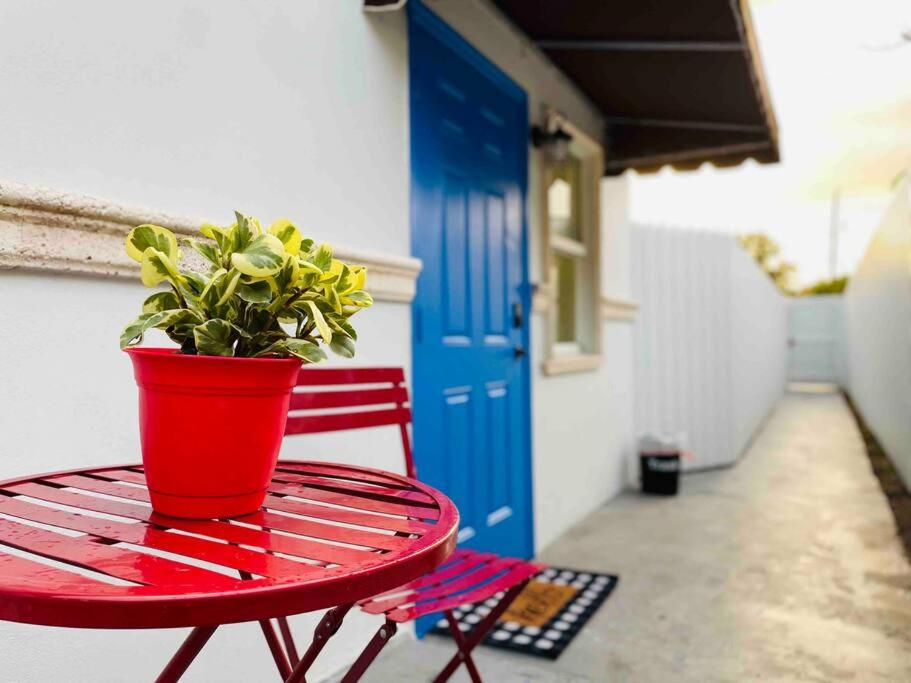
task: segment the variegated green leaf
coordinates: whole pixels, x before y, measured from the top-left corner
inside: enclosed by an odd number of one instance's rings
[[[232,264],[237,270],[246,275],[259,278],[275,275],[281,268],[283,264],[284,248],[281,242],[273,235],[266,234],[256,237],[243,251],[234,253],[231,258]]]
[[[358,336],[356,330],[346,321],[338,323],[352,340],[357,341]]]
[[[270,284],[266,281],[256,281],[248,284],[241,283],[237,286],[236,293],[239,298],[249,303],[258,304],[267,304],[273,299],[273,292]]]
[[[213,308],[217,299],[217,286],[228,273],[224,268],[220,268],[212,273],[209,280],[200,294],[200,300],[206,307]]]
[[[143,313],[124,328],[120,338],[121,349],[140,341],[145,330],[154,328],[165,329],[174,325],[195,319],[195,314],[188,310],[183,308],[159,311],[154,313]]]
[[[276,221],[271,224],[268,229],[268,233],[273,235],[279,239],[283,244],[286,252],[294,257],[300,252],[302,241],[302,237],[299,231],[290,220],[284,218]]]
[[[353,290],[353,275],[349,267],[344,263],[337,282],[335,284],[335,289],[339,294],[343,294]]]
[[[252,339],[252,335],[246,330],[242,327],[234,323],[230,323],[232,327],[238,335],[244,339]]]
[[[176,294],[172,291],[161,291],[153,294],[146,298],[142,308],[142,313],[156,313],[167,310],[180,308],[180,303]]]
[[[228,302],[233,295],[237,287],[242,274],[237,270],[231,270],[226,276],[222,285],[219,289],[221,295],[216,303],[216,307],[221,306]]]
[[[177,239],[173,232],[163,227],[149,224],[143,224],[132,229],[126,239],[126,251],[129,257],[140,263],[143,261],[144,252],[149,248],[153,248],[167,255],[171,261],[176,262],[179,256],[179,249]]]
[[[201,295],[208,283],[209,278],[208,277],[194,271],[186,270],[182,270],[181,273],[188,288],[196,298]]]
[[[354,291],[341,298],[344,305],[351,305],[360,308],[365,308],[371,306],[373,303],[373,298],[369,293],[362,291]]]
[[[351,289],[348,291],[358,291],[363,290],[366,284],[367,270],[365,266],[351,266],[352,276]]]
[[[355,330],[347,321],[340,317],[332,316],[324,316],[332,328],[336,331],[355,340],[358,338]],[[333,332],[333,337],[334,339],[337,333]]]
[[[321,337],[326,343],[330,343],[332,339],[332,332],[322,313],[313,301],[308,301],[306,302],[311,314],[311,319],[315,325]]]
[[[325,272],[329,271],[332,265],[332,249],[330,245],[323,243],[319,247],[307,260],[314,265],[319,268],[321,272]]]
[[[186,243],[195,251],[201,255],[214,266],[219,267],[222,265],[218,249],[215,243],[191,238],[189,238]]]
[[[312,342],[300,339],[288,338],[279,340],[275,342],[267,348],[255,355],[260,356],[266,356],[271,355],[286,356],[290,355],[295,356],[308,363],[316,363],[326,359],[326,354],[319,346]]]
[[[262,233],[261,227],[258,219],[254,217],[245,215],[235,211],[237,221],[235,250],[240,251],[244,251],[251,243],[254,239]]]
[[[327,357],[324,351],[316,344],[305,340],[297,339],[289,339],[284,342],[289,353],[309,363],[317,363],[326,359]]]
[[[342,304],[338,292],[335,287],[331,285],[325,288],[325,292],[326,300],[328,303],[337,314],[342,314]]]
[[[231,338],[233,331],[231,324],[225,320],[215,318],[196,326],[193,332],[196,347],[199,355],[227,356],[234,356],[234,351]]]
[[[153,247],[148,247],[143,253],[141,264],[141,279],[144,285],[153,287],[167,280],[176,286],[182,283],[183,279],[176,266],[167,254]]]
[[[249,307],[245,319],[245,327],[251,335],[258,336],[275,327],[273,317],[270,311],[264,308],[254,307]]]
[[[283,258],[283,265],[281,269],[273,278],[275,285],[275,289],[280,292],[284,292],[298,283],[300,276],[300,269],[297,258],[286,253]]]
[[[311,273],[318,276],[322,276],[322,270],[316,265],[308,261],[304,260],[299,260],[299,266],[301,270],[306,273]]]
[[[145,323],[153,316],[157,313],[144,313],[126,325],[121,333],[120,340],[120,348],[123,349],[132,344],[142,342],[142,333],[150,327]]]
[[[347,336],[335,335],[329,345],[331,350],[337,355],[346,358],[353,358],[355,354],[355,348],[354,341]]]
[[[330,266],[323,275],[320,280],[321,283],[338,282],[345,267],[342,261],[333,258],[330,262]]]
[[[196,323],[179,323],[166,329],[167,336],[173,341],[180,345],[184,353],[195,353],[195,342],[193,338],[193,330]]]
[[[207,223],[200,226],[200,232],[205,236],[215,241],[223,257],[225,257],[236,249],[237,224],[236,223],[226,227],[222,227]]]

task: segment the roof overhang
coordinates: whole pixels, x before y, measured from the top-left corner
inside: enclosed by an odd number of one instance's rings
[[[605,119],[606,174],[616,175],[630,168],[645,172],[655,171],[668,164],[682,171],[697,168],[706,161],[721,167],[735,166],[750,158],[762,163],[779,162],[778,133],[746,0],[490,0],[506,18],[524,32],[537,47],[566,74],[602,113]],[[367,5],[402,6],[403,0],[366,0]]]

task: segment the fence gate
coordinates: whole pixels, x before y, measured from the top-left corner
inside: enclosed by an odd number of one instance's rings
[[[841,383],[843,376],[842,341],[843,335],[843,318],[842,297],[838,295],[826,295],[792,299],[789,304],[788,381]]]

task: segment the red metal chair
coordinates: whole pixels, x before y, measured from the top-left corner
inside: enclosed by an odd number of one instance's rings
[[[543,569],[543,565],[468,549],[459,549],[437,570],[395,590],[362,601],[358,604],[364,612],[385,616],[385,625],[379,630],[382,638],[395,633],[396,625],[430,614],[443,612],[459,650],[434,680],[438,682],[446,681],[463,662],[474,682],[482,680],[470,653],[485,637],[531,577]],[[356,368],[352,369],[306,368],[299,373],[297,388],[291,398],[290,411],[285,432],[286,436],[395,425],[400,432],[403,447],[406,475],[417,478],[408,426],[411,422],[409,398],[402,368]],[[461,631],[452,610],[462,605],[492,599],[498,600],[486,616],[467,633]],[[331,634],[339,627],[342,614],[336,623],[328,625],[327,629]],[[362,664],[365,670],[378,652],[377,651]]]

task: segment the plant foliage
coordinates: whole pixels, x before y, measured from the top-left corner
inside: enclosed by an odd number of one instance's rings
[[[349,320],[356,312],[373,304],[372,298],[364,289],[367,269],[334,259],[331,246],[305,239],[291,221],[281,218],[263,231],[257,218],[236,213],[236,222],[227,227],[205,224],[199,229],[204,239],[187,239],[184,245],[200,254],[208,266],[202,273],[181,266],[182,252],[177,237],[168,229],[154,225],[139,225],[126,238],[126,253],[141,265],[141,280],[148,287],[167,287],[146,298],[140,315],[123,329],[120,340],[121,349],[141,342],[146,329],[161,329],[187,354],[247,357],[297,357],[306,363],[318,362],[326,357],[321,345],[328,346],[335,354],[349,358],[354,355],[357,335]]]

